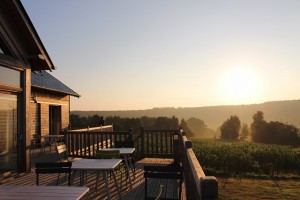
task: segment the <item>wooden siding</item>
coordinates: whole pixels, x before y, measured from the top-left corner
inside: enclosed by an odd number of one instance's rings
[[[61,125],[62,129],[68,128],[70,122],[69,121],[70,115],[69,108],[69,104],[67,105],[62,105],[61,108]]]
[[[40,127],[39,114],[40,113],[39,104],[31,102],[30,106],[31,116],[31,121],[30,119],[31,125],[31,139],[33,138],[33,134],[34,135],[40,134],[40,130],[39,132]]]
[[[31,102],[31,110],[32,114],[31,119],[31,134],[37,134],[40,132],[41,136],[49,134],[50,130],[49,123],[50,123],[49,114],[49,106],[53,105],[56,106],[60,106],[61,108],[61,114],[60,112],[61,118],[61,128],[63,129],[68,128],[69,124],[69,118],[70,114],[69,110],[70,100],[70,96],[68,95],[62,95],[51,92],[47,93],[44,91],[37,89],[33,89],[32,94],[32,98],[35,102]],[[36,126],[40,125],[40,127]],[[40,130],[37,129],[39,128]]]
[[[41,125],[41,134],[42,136],[45,135],[49,134],[49,105],[47,104],[41,104],[40,107],[41,111],[40,109]]]

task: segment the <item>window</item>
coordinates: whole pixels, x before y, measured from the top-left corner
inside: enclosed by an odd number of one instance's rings
[[[0,173],[2,173],[6,171],[12,170],[17,168],[17,117],[17,95],[9,94],[4,94],[0,93]]]
[[[2,84],[12,86],[18,87],[22,86],[20,84],[21,73],[22,72],[18,71],[4,67],[0,66],[0,84]]]

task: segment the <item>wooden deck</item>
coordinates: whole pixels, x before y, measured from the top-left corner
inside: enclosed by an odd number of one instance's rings
[[[133,188],[131,190],[129,182],[126,185],[126,181],[123,174],[122,188],[121,189],[122,199],[127,200],[145,199],[144,192],[144,173],[143,169],[144,165],[155,164],[155,165],[164,164],[169,164],[174,161],[171,159],[159,159],[147,158],[142,160],[141,160],[136,163],[136,177],[134,180],[132,176],[132,184]],[[158,194],[160,185],[164,185],[162,196],[163,198],[178,199],[178,189],[179,181],[172,180],[154,179],[148,179],[148,192],[150,197],[154,197]],[[99,200],[108,199],[104,183],[104,180],[101,179],[97,189],[95,189],[96,173],[90,172],[84,182],[84,186],[88,186],[90,190],[83,199],[95,199]],[[12,174],[10,177],[0,180],[0,185],[35,185],[36,181],[36,176],[34,172],[34,168],[32,168],[32,172],[27,174]],[[51,155],[49,153],[35,154],[32,160],[32,165],[33,167],[35,162],[58,161],[58,156],[53,151]],[[57,175],[42,175],[40,179],[40,185],[55,185],[57,177]],[[112,176],[109,180],[109,188],[111,192],[112,199],[119,199],[117,191],[113,181]],[[64,175],[61,175],[59,182],[59,185],[67,185]],[[80,176],[76,175],[73,185],[79,185],[79,177]],[[117,173],[117,178],[119,184],[120,182],[120,173]],[[183,188],[183,196],[185,196],[184,186]]]

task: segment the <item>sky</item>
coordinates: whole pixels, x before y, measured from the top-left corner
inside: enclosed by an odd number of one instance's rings
[[[56,68],[51,74],[82,96],[71,100],[71,110],[127,110],[150,109],[156,107],[199,107],[206,106],[252,104],[271,101],[300,99],[299,87],[300,83],[300,0],[215,0],[211,1],[141,0],[45,0],[41,1],[29,0],[21,0]]]

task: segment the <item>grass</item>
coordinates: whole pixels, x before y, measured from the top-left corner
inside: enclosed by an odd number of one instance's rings
[[[244,178],[240,179],[234,178],[230,178],[218,177],[219,189],[219,199],[242,200],[268,199],[279,200],[285,199],[292,200],[298,200],[300,197],[300,180],[288,180],[286,179],[282,180],[262,179]]]

